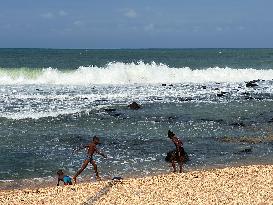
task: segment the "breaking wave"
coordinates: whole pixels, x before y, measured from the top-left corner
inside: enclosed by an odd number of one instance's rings
[[[80,67],[75,70],[60,70],[51,68],[41,69],[32,69],[28,68],[14,69],[0,69],[0,84],[4,85],[15,84],[49,84],[72,85],[106,84],[146,84],[169,83],[194,83],[217,82],[241,82],[256,79],[273,80],[273,69],[265,70],[259,70],[251,68],[246,69],[222,68],[218,67],[194,70],[188,67],[178,68],[172,68],[165,64],[147,63],[142,62],[134,63],[112,62],[103,67],[92,66],[86,67]]]

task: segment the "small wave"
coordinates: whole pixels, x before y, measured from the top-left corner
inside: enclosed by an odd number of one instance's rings
[[[37,119],[50,117],[55,118],[62,115],[71,115],[75,114],[80,113],[80,110],[62,110],[64,111],[59,111],[37,112],[33,112],[27,111],[27,112],[9,113],[4,113],[0,115],[1,118],[5,118],[15,120],[29,119],[33,119],[37,120]]]
[[[273,69],[265,70],[259,70],[251,68],[245,69],[221,68],[217,67],[198,70],[194,70],[188,67],[178,68],[173,68],[164,64],[148,63],[141,62],[135,63],[112,62],[103,67],[92,66],[88,67],[80,67],[75,70],[61,70],[50,68],[40,69],[0,69],[0,85],[27,84],[48,84],[71,85],[109,84],[148,84],[171,83],[195,83],[218,82],[242,82],[256,79],[273,80]]]

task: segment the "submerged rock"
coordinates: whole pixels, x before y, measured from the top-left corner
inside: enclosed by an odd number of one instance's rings
[[[236,123],[232,123],[229,125],[236,127],[244,127],[246,125],[242,122],[234,122]]]
[[[104,109],[106,112],[115,112],[117,110],[114,108],[108,108]]]
[[[252,148],[250,147],[246,147],[248,148],[242,148],[244,149],[240,150],[234,154],[248,154],[252,153]]]
[[[128,105],[129,108],[135,110],[137,110],[141,108],[141,107],[138,103],[134,102],[132,102],[132,103]]]

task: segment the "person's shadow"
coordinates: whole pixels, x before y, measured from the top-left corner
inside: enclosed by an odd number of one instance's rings
[[[94,196],[89,198],[84,202],[83,201],[82,205],[91,205],[96,203],[100,198],[108,193],[112,187],[113,186],[117,183],[122,183],[122,178],[118,177],[114,178],[105,186]]]

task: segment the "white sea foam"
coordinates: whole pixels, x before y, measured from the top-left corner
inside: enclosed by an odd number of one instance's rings
[[[194,70],[188,67],[178,68],[173,68],[163,64],[157,64],[153,62],[148,64],[143,62],[133,63],[111,62],[104,67],[91,66],[89,67],[81,67],[76,70],[64,71],[51,68],[44,69],[38,72],[29,70],[29,72],[19,70],[17,71],[4,69],[0,69],[0,84],[4,85],[23,84],[49,84],[72,85],[108,84],[147,84],[170,83],[195,83],[218,82],[241,82],[256,79],[260,79],[269,80],[273,79],[273,69],[263,70],[259,70],[251,68],[245,69],[221,68],[217,67],[198,70]]]

